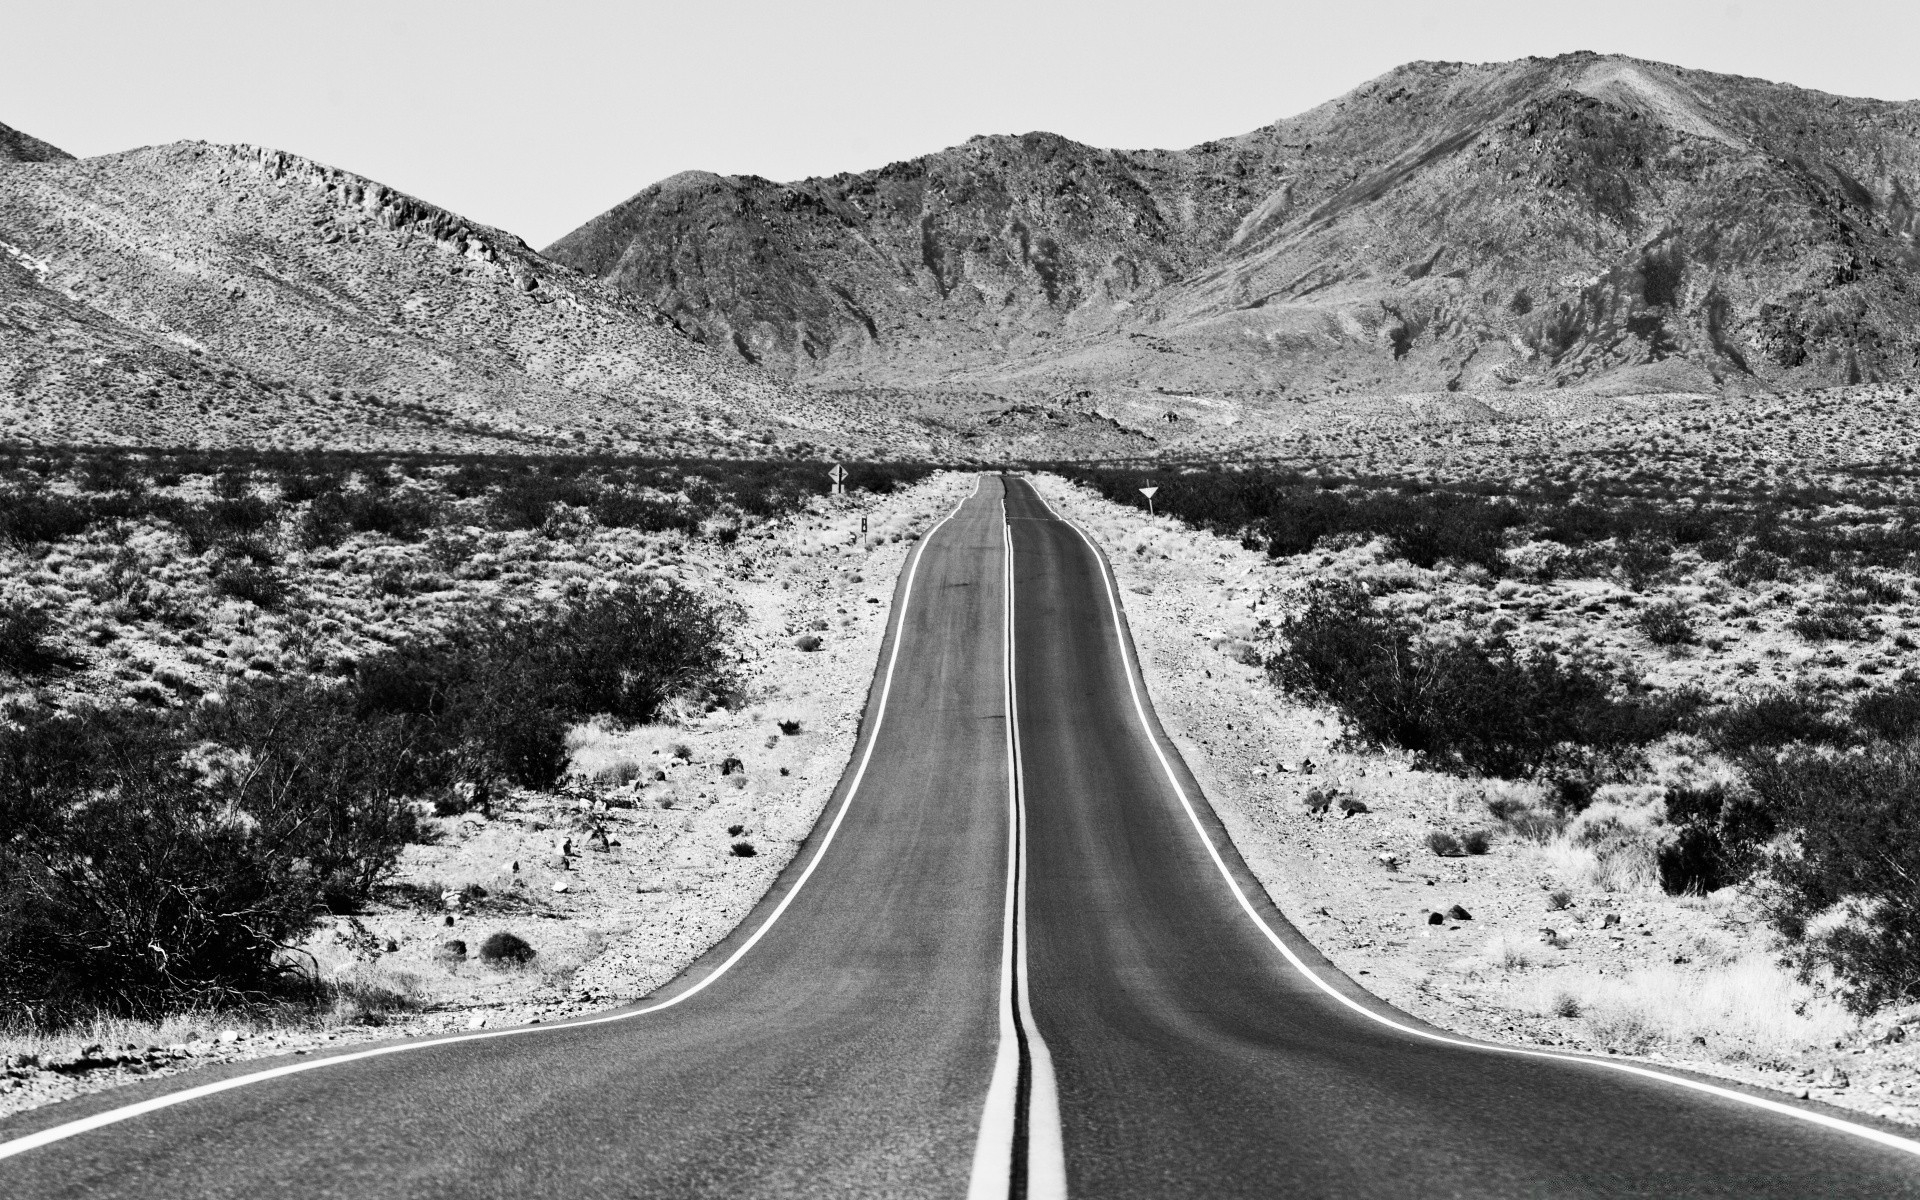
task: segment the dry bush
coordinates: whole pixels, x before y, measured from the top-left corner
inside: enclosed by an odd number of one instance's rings
[[[1583,1019],[1594,1042],[1634,1054],[1662,1047],[1679,1053],[1705,1054],[1724,1060],[1739,1061],[1785,1057],[1828,1045],[1851,1030],[1853,1022],[1837,1002],[1766,958],[1757,956],[1686,968],[1663,965],[1641,969],[1624,977],[1556,971],[1553,979],[1535,983],[1527,1006],[1538,1012]]]

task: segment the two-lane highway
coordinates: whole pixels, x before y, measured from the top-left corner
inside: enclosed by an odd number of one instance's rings
[[[1105,560],[1021,480],[984,477],[978,492],[919,544],[904,570],[852,764],[809,842],[742,928],[654,998],[596,1021],[396,1044],[325,1059],[250,1064],[129,1087],[0,1122],[0,1196],[842,1197],[1635,1196],[1920,1196],[1920,1149],[1887,1131],[1622,1064],[1474,1044],[1431,1029],[1375,1001],[1328,966],[1264,898],[1150,712]]]

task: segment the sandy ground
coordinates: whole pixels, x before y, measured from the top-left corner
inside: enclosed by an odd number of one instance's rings
[[[722,550],[711,543],[687,543],[661,568],[741,605],[745,621],[738,637],[747,704],[628,731],[586,727],[575,731],[572,780],[559,794],[515,794],[491,813],[432,819],[433,839],[407,848],[397,873],[363,914],[332,919],[301,947],[329,977],[349,984],[351,995],[321,1025],[188,1015],[159,1024],[113,1023],[57,1037],[8,1039],[0,1066],[0,1116],[157,1073],[346,1043],[564,1018],[646,995],[674,977],[744,918],[804,841],[846,765],[890,611],[893,584],[916,538],[974,489],[975,476],[946,472],[884,498],[857,494],[777,524],[767,536]],[[484,941],[499,932],[520,937],[535,953],[522,965],[480,958]],[[872,545],[863,549],[858,530],[867,517]],[[818,638],[818,649],[800,650],[801,638]]]
[[[1737,888],[1702,898],[1668,896],[1643,881],[1606,878],[1575,846],[1529,842],[1502,830],[1486,806],[1506,786],[1415,770],[1403,754],[1343,750],[1337,716],[1293,703],[1272,688],[1255,662],[1272,647],[1272,626],[1309,577],[1337,567],[1331,555],[1279,561],[1220,538],[1111,503],[1053,476],[1033,479],[1049,502],[1100,541],[1113,562],[1156,709],[1248,863],[1282,911],[1343,970],[1389,1002],[1439,1026],[1488,1039],[1637,1057],[1755,1083],[1909,1123],[1920,1123],[1920,1010],[1908,1009],[1864,1025],[1775,965],[1769,933]],[[1426,843],[1432,831],[1488,833],[1485,854],[1441,858]],[[1306,800],[1317,791],[1333,800],[1325,816],[1312,813]],[[1347,565],[1358,571],[1372,560],[1356,547]],[[1358,801],[1366,811],[1343,815],[1344,800]]]

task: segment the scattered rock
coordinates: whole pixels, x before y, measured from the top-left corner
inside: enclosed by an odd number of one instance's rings
[[[1461,905],[1456,903],[1450,906],[1446,914],[1449,919],[1460,921],[1469,921],[1473,919],[1471,913]]]
[[[1445,915],[1437,911],[1429,911],[1426,923],[1429,925],[1440,925],[1445,923],[1446,919]]]

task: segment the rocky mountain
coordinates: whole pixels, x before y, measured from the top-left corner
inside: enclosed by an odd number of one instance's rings
[[[0,163],[69,161],[74,157],[61,149],[0,123]]]
[[[1278,402],[1336,395],[1561,388],[1620,393],[1751,390],[1920,375],[1920,104],[1856,99],[1620,57],[1577,54],[1488,65],[1411,63],[1320,107],[1241,136],[1177,151],[1103,151],[1048,134],[987,138],[875,171],[790,183],[689,172],[657,184],[556,242],[545,253],[651,303],[718,352],[826,386],[953,386],[1097,398],[1111,408]]]
[[[803,396],[763,372],[737,365],[694,344],[649,306],[534,253],[518,239],[347,172],[268,148],[183,143],[75,161],[9,130],[9,160],[0,167],[0,437],[114,443],[761,453],[899,442],[827,397]]]

